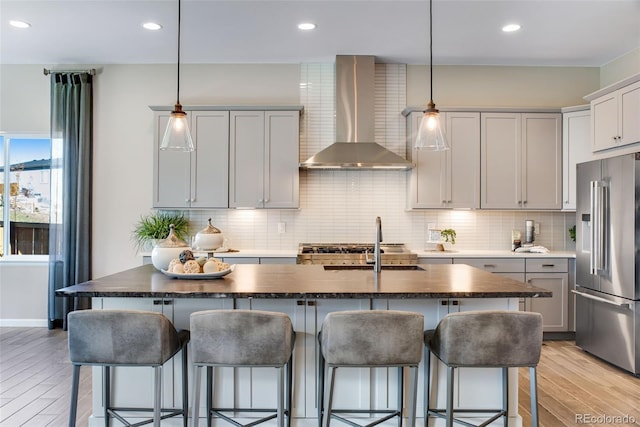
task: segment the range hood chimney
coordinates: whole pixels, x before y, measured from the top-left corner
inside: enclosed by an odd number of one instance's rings
[[[375,113],[374,109],[375,99],[375,56],[368,56],[338,55],[336,59],[336,142],[299,164],[302,169],[365,169],[406,170],[412,168],[412,164],[397,154],[374,142],[375,125],[374,121]]]

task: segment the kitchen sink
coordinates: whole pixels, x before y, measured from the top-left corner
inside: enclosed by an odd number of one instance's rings
[[[367,264],[357,264],[353,265],[323,265],[324,270],[373,270],[373,265]],[[424,271],[424,269],[418,265],[410,264],[412,265],[383,265],[381,270],[417,270]]]

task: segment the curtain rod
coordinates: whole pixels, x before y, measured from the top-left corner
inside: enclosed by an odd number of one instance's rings
[[[85,72],[91,75],[96,75],[96,69],[94,68],[86,70],[52,70],[44,68],[43,72],[45,76],[56,72],[78,72],[80,73]]]

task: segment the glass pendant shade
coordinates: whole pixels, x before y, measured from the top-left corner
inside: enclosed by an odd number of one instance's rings
[[[160,146],[160,150],[187,151],[194,151],[194,146],[188,124],[186,112],[182,111],[181,107],[178,103],[172,112]]]
[[[422,149],[438,151],[448,150],[450,148],[448,144],[439,112],[435,108],[434,104],[432,108],[430,103],[430,108],[425,111],[420,123],[415,143],[414,145],[416,149]]]

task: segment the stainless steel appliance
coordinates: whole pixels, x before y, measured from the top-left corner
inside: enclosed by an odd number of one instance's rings
[[[640,159],[640,153],[577,164],[576,260],[576,344],[586,351],[635,374],[640,375]]]
[[[300,243],[297,258],[297,264],[304,264],[341,265],[359,265],[372,264],[373,269],[375,244],[351,243]],[[381,265],[413,265],[417,264],[417,254],[408,250],[404,244],[392,243],[393,244],[383,243],[380,247]]]

